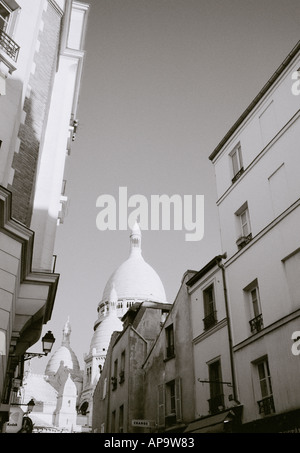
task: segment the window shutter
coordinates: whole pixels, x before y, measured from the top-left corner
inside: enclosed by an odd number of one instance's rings
[[[175,395],[176,413],[176,420],[177,422],[181,422],[182,420],[182,414],[181,395],[181,378],[176,378],[175,381]]]
[[[162,384],[158,386],[158,428],[163,428],[165,425],[165,391],[164,384]]]

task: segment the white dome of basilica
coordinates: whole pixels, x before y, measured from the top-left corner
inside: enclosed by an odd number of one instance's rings
[[[151,300],[156,302],[167,303],[166,298],[165,290],[160,278],[156,272],[144,259],[141,252],[141,232],[137,223],[135,223],[130,237],[131,251],[129,258],[119,266],[119,267],[110,277],[105,287],[101,303],[108,301],[112,288],[115,288],[119,300],[123,300],[125,299],[137,301]]]

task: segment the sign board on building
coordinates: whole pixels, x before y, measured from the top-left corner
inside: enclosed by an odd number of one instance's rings
[[[12,406],[10,408],[9,418],[8,422],[5,423],[4,428],[4,432],[9,433],[17,433],[22,427],[23,417],[24,413],[22,409],[20,407]]]
[[[151,427],[151,425],[153,422],[149,420],[132,420],[132,426],[141,427]]]

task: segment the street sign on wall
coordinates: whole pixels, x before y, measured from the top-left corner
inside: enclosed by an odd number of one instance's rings
[[[132,426],[139,427],[149,427],[149,429],[154,422],[150,420],[132,420]]]

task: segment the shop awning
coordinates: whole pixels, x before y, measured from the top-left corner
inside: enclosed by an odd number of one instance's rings
[[[232,409],[224,412],[214,415],[200,419],[190,423],[187,427],[184,432],[186,433],[190,432],[191,433],[226,433],[226,424],[232,421],[236,416]]]

